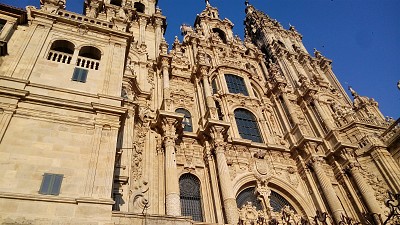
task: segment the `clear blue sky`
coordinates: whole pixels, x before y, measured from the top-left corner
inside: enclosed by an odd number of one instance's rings
[[[380,108],[384,115],[396,118],[400,117],[400,92],[396,84],[400,79],[400,0],[250,0],[250,3],[270,16],[276,19],[285,27],[290,23],[303,35],[303,42],[310,53],[315,48],[321,51],[323,55],[333,60],[333,70],[342,84],[346,89],[349,84],[361,95],[371,97],[378,101]],[[200,13],[205,7],[205,0],[159,0],[159,6],[167,17],[168,27],[166,33],[166,40],[171,44],[175,35],[182,39],[179,28],[182,23],[193,24],[196,14]],[[243,21],[245,16],[244,9],[244,0],[210,0],[211,5],[216,6],[219,10],[221,17],[230,19],[235,25],[233,32],[243,38]],[[9,4],[19,7],[24,7],[28,5],[39,5],[39,0],[0,0],[1,3]],[[67,0],[67,9],[72,11],[82,13],[83,0]]]

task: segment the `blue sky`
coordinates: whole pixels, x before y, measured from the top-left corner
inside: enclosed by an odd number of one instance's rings
[[[373,98],[378,101],[380,108],[384,115],[396,118],[400,117],[400,92],[396,84],[400,79],[400,15],[400,0],[250,0],[250,3],[258,9],[263,11],[271,17],[277,19],[285,28],[290,22],[303,36],[303,42],[310,53],[315,48],[321,51],[323,55],[333,60],[333,70],[341,83],[347,89],[348,85],[352,86],[359,94]],[[182,40],[179,28],[182,23],[193,24],[196,14],[200,13],[205,7],[205,0],[159,0],[159,6],[167,17],[168,27],[166,33],[166,40],[171,44],[176,35]],[[233,32],[243,38],[243,21],[245,16],[244,9],[244,0],[210,0],[211,5],[216,6],[219,10],[221,17],[230,19],[235,25]],[[9,4],[20,7],[28,5],[39,5],[39,0],[0,0],[1,3]],[[67,0],[67,9],[72,11],[82,13],[83,0]]]

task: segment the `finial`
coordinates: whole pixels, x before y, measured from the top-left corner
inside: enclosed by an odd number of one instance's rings
[[[248,6],[249,6],[249,0],[245,0],[245,5]]]
[[[207,6],[210,6],[209,0],[205,0]]]
[[[357,92],[350,86],[348,88],[352,95],[354,97],[358,96]]]

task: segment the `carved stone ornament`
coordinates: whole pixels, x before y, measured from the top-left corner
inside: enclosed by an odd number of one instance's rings
[[[287,168],[287,178],[288,182],[294,186],[295,187],[297,187],[299,184],[299,179],[296,172],[297,172],[295,168],[290,166],[288,167]]]
[[[264,224],[265,218],[264,212],[260,210],[261,211],[257,211],[255,206],[253,206],[251,202],[247,202],[239,211],[239,225],[249,225]]]
[[[270,168],[267,161],[263,159],[256,159],[255,162],[256,171],[261,175],[267,175],[270,170]]]
[[[61,9],[65,9],[66,1],[67,0],[40,0],[41,9],[51,13],[55,13],[59,10]]]

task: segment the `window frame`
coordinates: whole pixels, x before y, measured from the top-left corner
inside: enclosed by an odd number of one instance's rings
[[[191,216],[194,221],[203,222],[204,220],[203,209],[203,205],[201,193],[201,183],[200,179],[196,176],[192,174],[188,173],[185,173],[180,176],[179,181],[180,198],[181,208],[181,212],[182,216]],[[192,186],[193,187],[189,187],[191,191],[185,191],[181,188],[186,186],[182,184],[182,181],[186,181],[191,179],[192,182],[193,180],[194,185],[198,185],[196,187]],[[190,208],[186,208],[191,206],[196,206],[198,211],[196,213],[196,209]],[[190,194],[186,195],[187,193],[184,192],[191,192]],[[199,193],[194,193],[196,191]]]
[[[47,195],[53,195],[58,196],[61,192],[60,193],[62,183],[64,176],[63,174],[56,174],[48,173],[44,173],[43,176],[40,188],[38,193],[40,194]]]
[[[234,110],[234,116],[238,132],[241,138],[245,139],[250,140],[257,143],[264,143],[261,131],[258,123],[257,118],[252,112],[246,109],[242,108],[238,108]],[[240,113],[244,113],[242,115],[238,114]],[[251,131],[256,131],[256,133],[255,133]]]
[[[186,109],[184,108],[178,108],[174,111],[177,113],[179,113],[184,114],[184,118],[182,119],[183,131],[192,132],[193,132],[193,125],[191,113]]]
[[[229,93],[238,94],[242,94],[246,96],[249,96],[248,87],[247,89],[246,83],[244,78],[240,76],[232,74],[225,74],[225,78]]]
[[[7,23],[7,20],[0,18],[0,33],[1,33]]]
[[[79,67],[75,67],[74,70],[73,75],[71,79],[73,81],[82,83],[86,83],[87,79],[87,77],[89,70],[84,68]],[[75,73],[79,70],[80,70],[79,74]],[[84,74],[81,73],[84,71]]]

